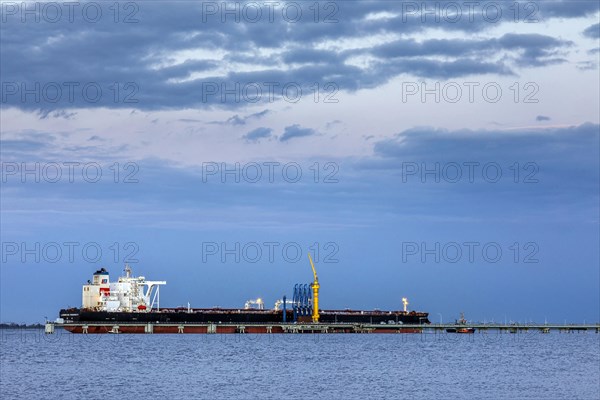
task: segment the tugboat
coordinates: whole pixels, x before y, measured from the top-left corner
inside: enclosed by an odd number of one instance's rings
[[[448,328],[447,327],[446,332],[451,333],[458,333],[471,334],[475,332],[475,328],[471,327],[467,327],[467,321],[464,317],[464,313],[462,312],[461,311],[460,319],[454,323],[458,326],[454,328]]]

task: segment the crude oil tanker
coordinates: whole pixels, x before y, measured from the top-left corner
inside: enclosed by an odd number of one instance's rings
[[[142,276],[134,277],[129,266],[125,266],[125,275],[118,278],[117,282],[110,282],[109,273],[103,268],[95,272],[92,280],[83,285],[81,308],[62,309],[57,323],[71,333],[312,333],[355,333],[360,332],[389,333],[409,333],[421,331],[413,325],[429,324],[428,313],[407,310],[408,301],[403,297],[404,309],[399,311],[323,310],[318,307],[318,296],[320,285],[311,259],[315,282],[295,286],[292,300],[284,298],[276,301],[273,309],[265,309],[263,299],[249,300],[241,309],[213,308],[194,308],[188,307],[160,308],[160,286],[165,285],[166,281],[148,281]],[[413,326],[403,328],[405,324]]]

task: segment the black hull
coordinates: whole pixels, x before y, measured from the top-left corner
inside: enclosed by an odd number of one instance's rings
[[[218,323],[275,324],[284,322],[283,311],[267,310],[221,309],[194,309],[190,312],[186,309],[164,309],[160,311],[142,312],[114,312],[73,309],[65,309],[60,311],[60,317],[64,319],[65,323],[77,323],[81,322],[94,323],[194,323]],[[380,324],[384,323],[403,324],[429,324],[428,313],[418,312],[388,311],[375,311],[321,310],[319,322],[324,323]],[[288,309],[285,322],[293,322],[293,312]],[[310,316],[297,317],[299,321],[311,322]]]

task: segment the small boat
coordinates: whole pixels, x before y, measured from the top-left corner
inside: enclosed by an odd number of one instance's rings
[[[471,334],[475,332],[475,328],[464,326],[468,323],[464,317],[464,313],[461,313],[461,315],[460,319],[456,321],[456,327],[448,328],[446,330],[447,333],[460,333]]]
[[[475,328],[470,327],[466,327],[464,328],[448,328],[447,327],[446,332],[451,333],[469,333],[467,334],[473,333],[475,332]]]

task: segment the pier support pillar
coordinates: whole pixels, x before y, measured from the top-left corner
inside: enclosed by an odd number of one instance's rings
[[[54,334],[54,324],[50,322],[46,322],[45,327],[45,334]]]

